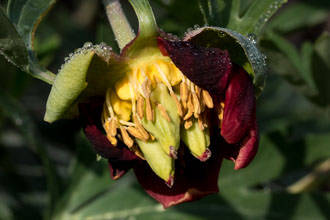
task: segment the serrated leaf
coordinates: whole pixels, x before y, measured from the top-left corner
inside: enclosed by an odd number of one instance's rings
[[[28,55],[24,42],[17,32],[15,28],[10,22],[10,21],[4,13],[2,9],[0,7],[0,53],[4,56],[5,56],[8,61],[20,68],[24,70],[28,69]]]

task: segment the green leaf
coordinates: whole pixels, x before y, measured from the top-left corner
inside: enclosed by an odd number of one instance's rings
[[[199,4],[204,20],[205,25],[212,26],[216,26],[223,27],[227,24],[229,17],[229,10],[226,9],[230,8],[230,6],[232,1],[216,0],[199,0]]]
[[[69,178],[66,189],[67,189],[57,204],[52,219],[71,219],[67,216],[73,215],[86,207],[92,202],[100,197],[112,187],[113,183],[111,180],[107,164],[103,159],[97,163],[95,153],[92,149],[82,131],[76,139],[76,144],[77,148],[75,156],[72,160],[69,172]]]
[[[265,0],[261,1],[255,0],[250,4],[243,15],[240,14],[240,0],[233,0],[231,8],[231,13],[227,28],[234,30],[246,36],[249,34],[253,34],[258,36],[263,27],[277,10],[285,3],[288,1],[286,0]]]
[[[46,14],[50,8],[55,2],[55,0],[9,0],[7,8],[7,12],[10,19],[16,27],[18,32],[22,37],[28,49],[29,50],[33,50],[33,46],[34,36],[36,30],[39,24]]]
[[[250,39],[234,31],[227,29],[223,28],[211,27],[203,27],[205,28],[200,28],[188,33],[187,34],[184,39],[205,47],[214,47],[223,49],[228,51],[231,59],[233,63],[241,66],[250,74],[253,79],[257,95],[261,92],[264,86],[267,69],[266,70],[265,56],[260,52],[256,46],[256,43],[254,39]]]
[[[72,207],[64,208],[62,215],[55,219],[59,220],[70,219],[106,220],[117,219],[129,219],[133,218],[139,220],[159,219],[169,220],[167,219],[217,220],[221,215],[221,219],[289,219],[298,220],[302,219],[311,220],[316,219],[325,220],[328,214],[327,201],[330,197],[329,195],[314,192],[296,195],[290,194],[284,191],[262,190],[255,189],[255,185],[266,183],[288,172],[293,172],[312,165],[316,161],[329,154],[327,147],[330,135],[309,135],[306,140],[302,139],[292,141],[285,139],[286,133],[274,133],[267,137],[262,135],[261,142],[261,148],[256,158],[249,167],[238,171],[233,170],[233,162],[225,160],[221,169],[219,182],[220,188],[220,194],[206,197],[199,201],[184,204],[164,210],[158,203],[151,198],[132,180],[132,176],[127,175],[114,183],[106,178],[91,178],[87,181],[79,180],[72,194],[75,198],[97,189],[93,184],[103,185],[98,192],[89,195],[89,199],[85,198],[79,203]],[[109,188],[102,188],[107,184]],[[87,167],[86,172],[91,174]],[[92,176],[97,177],[96,173]]]
[[[301,29],[302,28],[308,28],[316,25],[322,23],[329,13],[329,9],[317,7],[317,2],[323,2],[323,0],[317,0],[312,2],[315,4],[310,3],[301,1],[302,2],[296,2],[290,5],[284,9],[273,19],[269,22],[268,27],[277,31],[281,33],[286,33]]]
[[[24,70],[27,70],[28,66],[28,54],[26,48],[22,39],[17,32],[15,28],[10,22],[10,21],[4,13],[2,9],[0,7],[0,54],[1,54],[6,57],[7,60],[16,66]]]
[[[27,141],[29,147],[35,152],[36,152],[42,162],[46,175],[47,179],[48,191],[49,196],[48,213],[46,214],[50,214],[56,202],[60,195],[61,189],[61,182],[59,178],[58,174],[55,168],[50,160],[44,147],[44,144],[38,130],[29,115],[21,105],[13,98],[9,95],[4,94],[0,94],[0,108],[5,115],[13,121],[13,122],[22,133]]]
[[[330,65],[330,35],[329,33],[325,33],[317,40],[314,46],[314,51],[312,61],[312,67],[313,75],[319,94],[318,102],[321,104],[329,107],[330,105]]]
[[[17,64],[17,66],[21,68],[26,72],[30,73],[34,77],[42,80],[50,84],[54,81],[55,75],[49,71],[40,66],[34,53],[33,43],[36,30],[40,22],[50,9],[50,8],[55,2],[55,0],[9,0],[7,7],[7,13],[11,22],[13,23],[16,29],[23,41],[25,45],[26,49],[23,50],[28,51],[28,63],[25,62],[23,66]]]
[[[329,74],[329,67],[328,63],[330,62],[328,53],[329,45],[329,34],[325,34],[317,40],[314,46],[308,42],[304,42],[300,52],[286,39],[277,33],[271,31],[266,34],[261,43],[268,58],[268,62],[270,69],[284,77],[292,84],[298,88],[309,100],[321,106],[327,106],[329,103],[329,91],[327,86],[330,82]]]

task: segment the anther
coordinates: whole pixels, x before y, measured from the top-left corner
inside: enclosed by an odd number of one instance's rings
[[[195,87],[195,91],[198,98],[201,98],[201,88],[199,88],[196,84]]]
[[[183,81],[180,85],[180,95],[182,104],[184,105],[186,104],[188,99],[188,95],[189,93],[187,84]]]
[[[146,98],[146,112],[147,120],[150,121],[154,121],[154,112],[153,112],[154,110],[152,108],[150,98]]]
[[[205,129],[204,124],[201,116],[200,118],[199,116],[198,121],[198,125],[201,131],[202,130],[203,131]]]
[[[198,118],[201,111],[200,104],[199,100],[195,92],[192,93],[193,102],[194,110],[194,114],[195,118]]]
[[[149,98],[151,93],[151,83],[149,79],[147,77],[144,82],[141,84],[141,88],[144,96],[145,98]]]
[[[116,137],[114,137],[109,134],[106,135],[107,138],[113,146],[117,146],[117,141]]]
[[[169,122],[171,122],[171,120],[168,114],[167,113],[166,109],[160,104],[157,104],[157,108],[158,108],[162,116]]]
[[[192,119],[189,119],[185,121],[184,125],[185,129],[189,129],[193,124]]]
[[[182,107],[177,97],[174,93],[171,93],[171,95],[175,102],[177,108],[177,112],[180,117],[184,116],[183,115],[183,112]]]
[[[140,133],[142,134],[144,139],[147,140],[149,139],[149,134],[144,128],[137,117],[135,116],[137,115],[132,116],[134,117],[134,121],[136,125],[136,128],[139,129]]]
[[[194,109],[192,98],[192,94],[190,93],[188,98],[188,102],[187,105],[188,111],[184,117],[184,120],[187,120],[188,119],[193,115]]]
[[[202,97],[205,103],[208,108],[213,108],[214,106],[212,98],[209,93],[205,90],[202,90]]]
[[[137,110],[138,116],[142,119],[144,116],[144,98],[141,96],[139,96],[137,100]]]
[[[132,147],[134,143],[133,140],[128,134],[125,127],[124,126],[120,126],[120,130],[122,135],[123,142],[130,148]]]
[[[135,137],[136,138],[140,139],[141,140],[145,141],[148,140],[144,138],[144,137],[139,130],[140,129],[138,129],[134,127],[128,127],[127,129],[128,133]]]
[[[116,137],[118,125],[117,123],[117,120],[113,118],[111,118],[109,124],[109,134],[114,137],[115,135]]]
[[[172,87],[165,74],[158,64],[155,63],[154,65],[158,71],[158,72],[162,79],[164,83],[170,92],[171,93],[173,93]]]

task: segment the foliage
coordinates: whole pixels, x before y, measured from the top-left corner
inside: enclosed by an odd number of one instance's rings
[[[150,0],[159,26],[166,31],[182,36],[189,27],[206,24],[229,28],[245,35],[256,42],[266,56],[269,72],[267,83],[258,101],[258,117],[261,133],[260,149],[254,162],[244,170],[234,171],[231,161],[225,161],[221,169],[219,181],[220,193],[192,203],[188,203],[164,210],[143,192],[131,174],[115,182],[110,180],[106,160],[97,161],[94,153],[80,130],[78,121],[61,121],[50,125],[42,122],[49,86],[25,74],[49,83],[53,83],[54,75],[50,72],[57,72],[64,59],[65,55],[89,41],[96,43],[104,41],[116,50],[113,34],[109,28],[102,4],[92,0],[59,1],[55,4],[54,0],[9,0],[0,10],[0,60],[0,219],[220,219],[270,219],[328,219],[330,215],[329,206],[329,169],[318,178],[312,188],[295,194],[289,192],[287,188],[298,183],[323,161],[330,160],[330,126],[330,53],[329,17],[330,3],[322,0],[289,1],[279,0],[214,0],[174,1]],[[123,0],[123,6],[132,24],[137,24],[129,5]]]

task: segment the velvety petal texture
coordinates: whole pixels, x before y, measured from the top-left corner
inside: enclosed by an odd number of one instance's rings
[[[237,170],[245,167],[249,165],[250,163],[254,158],[257,152],[259,143],[259,136],[258,129],[256,121],[254,121],[254,123],[252,127],[249,131],[248,135],[243,141],[238,153],[238,155],[235,161],[235,169]]]
[[[201,88],[208,90],[210,94],[218,96],[222,96],[227,86],[232,66],[228,52],[217,48],[207,48],[195,45],[190,42],[167,40],[158,36],[158,46],[163,54],[164,56],[169,56],[174,63],[181,71],[186,77]]]
[[[95,103],[81,104],[80,103],[79,107],[81,119],[85,134],[97,153],[103,157],[108,159],[110,171],[112,179],[117,179],[124,175],[136,162],[139,158],[132,152],[125,147],[121,142],[115,147],[110,143],[104,134],[100,124],[100,117],[102,110],[102,102],[93,102]]]
[[[135,173],[138,180],[146,192],[155,199],[161,203],[162,203],[165,208],[182,203],[199,199],[207,195],[219,192],[218,191],[218,176],[223,157],[221,154],[218,144],[219,138],[214,138],[210,147],[212,155],[206,162],[202,162],[191,155],[186,147],[182,146],[180,148],[179,155],[175,165],[176,169],[175,172],[174,185],[170,188],[164,184],[162,180],[155,175],[147,164],[142,162],[137,163],[134,168]]]
[[[243,68],[238,67],[234,67],[233,70],[228,88],[227,88],[225,93],[224,110],[223,118],[221,126],[221,134],[228,143],[233,144],[238,143],[247,134],[249,130],[253,125],[255,121],[255,116],[256,100],[254,92],[254,88],[252,82],[250,78]]]

